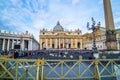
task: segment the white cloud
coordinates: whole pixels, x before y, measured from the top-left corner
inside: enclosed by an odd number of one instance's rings
[[[72,0],[72,4],[75,5],[79,4],[80,0]]]
[[[17,7],[18,3],[20,3],[20,0],[10,0],[15,7],[16,5]]]
[[[98,3],[95,3],[95,5],[91,7],[91,6],[85,3],[81,3],[85,0],[71,0],[71,6],[67,4],[62,4],[64,3],[60,0],[52,0],[54,1],[49,0],[47,3],[47,0],[35,0],[33,1],[27,0],[23,1],[26,3],[24,3],[20,0],[11,0],[11,4],[12,3],[14,7],[9,7],[6,5],[7,8],[1,11],[2,14],[2,18],[0,20],[4,21],[7,26],[10,26],[19,31],[24,31],[28,30],[29,32],[34,34],[36,39],[39,40],[39,33],[40,29],[45,28],[49,30],[52,30],[54,26],[55,26],[57,21],[60,20],[61,24],[64,28],[69,30],[81,29],[83,33],[87,32],[88,31],[86,27],[86,23],[90,21],[91,21],[91,17],[95,17],[95,20],[100,20],[102,26],[105,26],[103,25],[104,21],[104,17],[100,17],[103,16],[102,11],[100,11],[99,6],[100,8],[102,7],[97,4],[102,4],[102,0],[98,1]],[[117,21],[115,22],[119,22],[119,18],[115,20]],[[92,1],[91,4],[93,3]],[[90,1],[92,0],[88,0]]]

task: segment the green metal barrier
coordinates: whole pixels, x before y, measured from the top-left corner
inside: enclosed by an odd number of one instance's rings
[[[111,77],[115,79],[114,80],[120,79],[120,74],[116,74],[120,72],[120,59],[105,59],[87,60],[43,60],[33,60],[23,59],[25,60],[19,59],[0,59],[0,80],[2,79],[13,80],[72,80],[70,79],[75,80],[73,79],[78,80],[82,79],[86,80],[90,79],[97,80],[102,80],[104,77],[104,79],[111,78]]]
[[[36,65],[37,61],[35,60],[21,60],[17,59],[19,60],[15,59],[0,59],[0,79],[5,79],[20,80],[36,80],[36,74],[37,66]]]

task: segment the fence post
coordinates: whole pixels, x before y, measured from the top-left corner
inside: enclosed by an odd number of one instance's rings
[[[41,77],[41,80],[44,80],[44,57],[42,60],[41,66],[42,65]]]
[[[94,65],[95,69],[94,67],[95,71],[94,73],[95,75],[95,80],[101,80],[99,72],[98,63],[99,60],[97,59],[95,59],[95,67]]]
[[[38,59],[37,62],[37,71],[36,80],[39,80],[39,73],[40,63],[40,59]]]
[[[16,73],[16,79],[14,80],[18,80],[18,60],[15,61],[16,67],[15,66]]]

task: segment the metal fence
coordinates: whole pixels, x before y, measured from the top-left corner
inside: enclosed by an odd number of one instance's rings
[[[0,61],[0,80],[106,80],[120,80],[120,59],[105,59],[87,60],[47,60],[41,59],[43,60],[38,59],[38,60],[16,59],[5,59],[1,58]]]

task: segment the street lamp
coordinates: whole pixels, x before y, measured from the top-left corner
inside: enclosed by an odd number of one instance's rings
[[[97,54],[98,52],[96,45],[96,40],[95,31],[98,27],[95,26],[96,23],[94,19],[93,18],[92,16],[91,21],[92,19],[92,24],[90,28],[89,26],[89,22],[87,22],[87,26],[88,30],[92,30],[93,32],[93,43],[92,52],[94,53],[93,56],[96,52]],[[97,26],[100,26],[100,22],[98,22]],[[99,58],[95,56],[94,56],[94,57]]]

